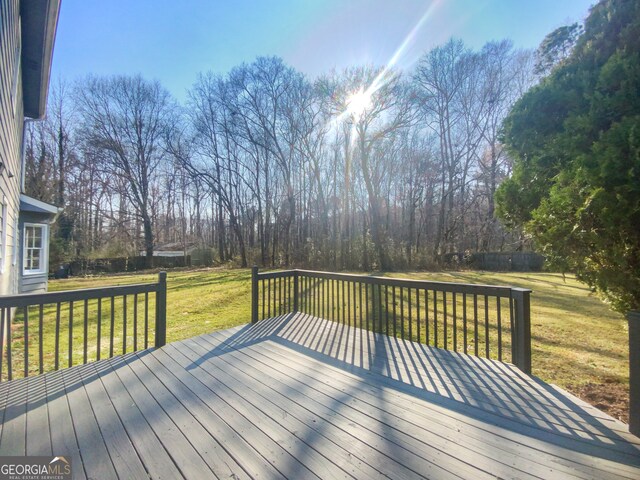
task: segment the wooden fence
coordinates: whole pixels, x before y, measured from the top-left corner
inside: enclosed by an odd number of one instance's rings
[[[88,275],[108,273],[113,273],[134,272],[150,268],[147,256],[133,256],[131,257],[121,257],[94,259],[78,259],[63,267],[65,274],[72,275]],[[191,266],[191,255],[183,256],[171,257],[153,256],[153,268],[173,268]],[[57,270],[55,265],[51,265],[54,275]]]
[[[139,284],[35,294],[0,296],[0,382],[77,364],[148,348],[152,335],[154,346],[158,347],[166,344],[166,272],[160,272],[157,283]]]
[[[527,374],[531,372],[530,290],[512,287],[437,282],[300,270],[294,270],[260,273],[257,267],[252,268],[252,322],[294,312],[300,312],[360,328],[442,348],[513,363]]]

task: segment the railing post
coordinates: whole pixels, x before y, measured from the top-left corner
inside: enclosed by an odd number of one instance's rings
[[[512,332],[512,361],[519,369],[528,374],[531,374],[531,332],[530,309],[530,298],[531,290],[518,288],[513,288],[511,292],[514,303],[515,312],[514,321],[514,332]]]
[[[164,271],[160,271],[158,279],[158,287],[156,293],[156,318],[155,341],[155,347],[163,347],[166,343],[166,306],[167,284],[166,278],[168,274]]]
[[[627,313],[627,317],[629,330],[629,387],[630,391],[629,402],[629,431],[640,438],[640,311],[632,311]]]
[[[293,312],[297,314],[299,307],[299,291],[298,270],[296,269],[293,273],[293,278],[294,282],[293,285],[294,293]]]
[[[251,279],[251,323],[258,323],[258,266],[254,265],[251,271],[252,272]]]

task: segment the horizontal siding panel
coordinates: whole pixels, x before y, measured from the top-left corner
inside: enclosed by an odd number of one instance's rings
[[[6,168],[0,176],[0,200],[6,196],[7,208],[6,237],[4,251],[4,271],[0,276],[0,294],[13,294],[18,290],[18,265],[13,265],[14,251],[14,246],[20,242],[19,231],[15,231],[19,212],[19,199],[21,179],[21,162],[23,119],[23,108],[21,78],[18,78],[17,99],[15,112],[12,96],[16,55],[16,48],[20,39],[17,33],[17,25],[19,9],[19,0],[4,0],[0,3],[2,9],[0,35],[0,158],[6,163]],[[10,179],[8,173],[14,174]]]

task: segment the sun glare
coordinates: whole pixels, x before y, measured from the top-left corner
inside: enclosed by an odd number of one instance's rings
[[[371,94],[367,91],[361,88],[360,90],[350,95],[347,99],[346,103],[348,115],[353,116],[358,118],[362,116],[365,112],[371,105]]]

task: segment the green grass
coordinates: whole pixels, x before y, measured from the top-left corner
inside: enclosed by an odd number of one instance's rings
[[[514,273],[468,272],[433,273],[417,272],[388,275],[393,276],[440,281],[519,286],[532,289],[533,373],[546,381],[565,387],[574,387],[590,383],[614,382],[628,385],[628,335],[626,322],[621,315],[614,313],[585,287],[570,276],[551,273]],[[190,271],[172,271],[168,272],[167,327],[167,338],[169,342],[250,322],[250,270],[203,269]],[[157,281],[157,274],[123,275],[50,281],[49,290],[54,291]],[[82,303],[74,305],[73,328],[73,364],[82,362],[84,307]],[[30,361],[34,373],[38,371],[37,347],[37,309],[29,311]],[[52,307],[45,307],[44,349],[53,353],[55,332],[55,312]],[[90,349],[89,360],[95,359],[97,347],[95,341],[97,302],[89,302],[88,309],[90,321],[89,339]],[[117,299],[114,312],[115,353],[122,351],[122,301]],[[64,309],[60,330],[61,365],[66,366],[68,351],[68,309]],[[103,358],[109,352],[108,337],[110,304],[103,304],[103,314],[101,351]],[[19,322],[14,328],[14,370],[21,371],[20,358],[22,326]],[[130,297],[127,306],[127,341],[129,351],[133,342],[133,301]],[[143,303],[138,298],[138,343],[142,342]],[[54,359],[50,352],[44,358],[45,370],[53,369]],[[150,334],[153,339],[153,317],[150,313]],[[150,298],[150,312],[154,311],[154,299]]]

